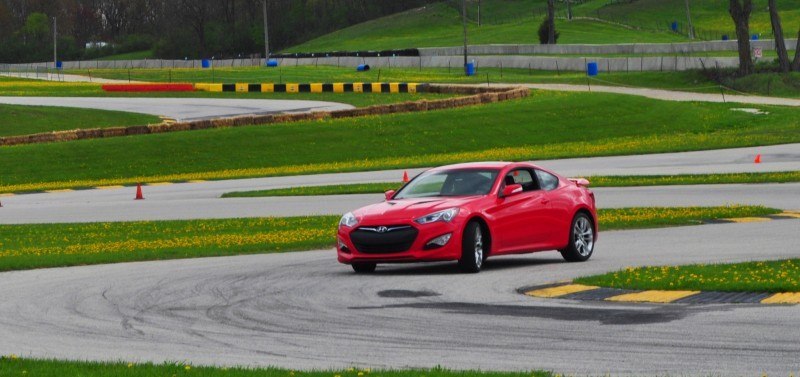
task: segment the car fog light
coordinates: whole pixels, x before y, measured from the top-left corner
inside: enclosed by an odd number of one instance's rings
[[[427,243],[425,248],[428,249],[438,248],[443,246],[447,244],[449,241],[452,235],[452,233],[447,233],[449,234],[442,235],[431,240]]]
[[[350,251],[346,244],[340,239],[338,241],[338,245],[340,250],[345,253],[350,253]]]

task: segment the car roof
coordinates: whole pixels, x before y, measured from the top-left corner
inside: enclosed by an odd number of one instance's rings
[[[515,162],[493,161],[486,161],[482,162],[475,162],[455,164],[448,165],[437,167],[430,170],[438,171],[442,170],[459,169],[501,169],[512,165],[517,166],[524,166],[535,167],[537,166],[527,163]]]

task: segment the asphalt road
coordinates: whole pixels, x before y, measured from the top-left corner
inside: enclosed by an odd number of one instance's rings
[[[6,97],[0,96],[0,104],[27,105],[68,107],[120,111],[149,114],[171,118],[181,121],[195,120],[230,117],[246,115],[257,115],[277,113],[290,113],[320,111],[330,111],[354,108],[350,105],[332,102],[297,100],[236,99],[202,98],[130,98],[108,97]]]
[[[233,180],[144,187],[145,201],[132,201],[136,189],[130,187],[113,190],[90,190],[60,193],[29,194],[0,199],[4,207],[0,209],[0,223],[33,223],[183,219],[310,215],[317,214],[340,214],[361,206],[382,200],[382,195],[358,195],[335,197],[313,197],[230,199],[218,199],[223,193],[294,186],[342,183],[399,181],[402,176],[402,170]],[[541,161],[543,165],[568,176],[603,175],[680,174],[719,172],[748,172],[800,170],[800,143],[777,146],[680,153]],[[596,188],[599,206],[607,208],[630,206],[667,206],[745,204],[758,204],[790,210],[800,209],[800,184],[766,184],[762,185],[719,185],[619,188]],[[758,153],[762,154],[762,164],[753,164],[753,158]],[[412,175],[421,170],[409,170]]]
[[[324,251],[80,267],[5,273],[0,275],[0,354],[14,353],[34,357],[145,361],[190,361],[196,364],[245,365],[272,365],[298,369],[358,366],[378,368],[433,367],[520,370],[545,368],[562,373],[590,374],[757,375],[764,374],[785,376],[800,369],[800,306],[716,305],[701,306],[592,303],[528,298],[515,292],[517,288],[638,265],[725,262],[798,256],[797,237],[786,237],[800,229],[800,220],[779,220],[766,223],[709,225],[651,230],[602,233],[594,257],[587,263],[567,264],[555,252],[491,259],[478,275],[457,274],[452,264],[380,266],[377,275],[355,276],[348,267],[337,264],[333,251]]]

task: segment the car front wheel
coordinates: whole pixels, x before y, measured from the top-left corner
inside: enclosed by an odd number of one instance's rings
[[[593,222],[589,216],[582,212],[575,215],[571,224],[570,232],[569,243],[565,249],[559,250],[566,261],[573,262],[580,262],[588,260],[591,256],[593,252],[595,236]]]
[[[486,235],[483,234],[483,230],[479,223],[472,221],[466,227],[463,235],[462,244],[462,255],[458,263],[459,268],[462,272],[473,273],[479,272],[485,259],[485,245]]]

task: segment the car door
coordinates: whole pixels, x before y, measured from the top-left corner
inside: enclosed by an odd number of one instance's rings
[[[559,248],[564,247],[568,242],[571,223],[571,202],[569,198],[565,196],[563,182],[556,176],[548,172],[539,169],[535,169],[536,176],[548,203],[548,207],[544,209],[542,216],[547,233],[544,238],[548,249]]]
[[[489,211],[494,218],[493,243],[497,254],[531,251],[540,248],[548,242],[547,230],[543,227],[545,219],[545,211],[548,205],[544,191],[540,190],[538,181],[533,170],[526,168],[519,168],[511,171],[505,175],[501,184],[501,191],[506,185],[515,184],[521,184],[524,192],[504,198],[498,197],[496,206]]]

